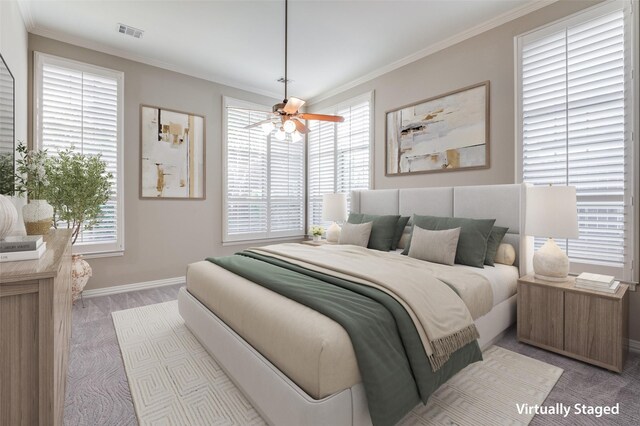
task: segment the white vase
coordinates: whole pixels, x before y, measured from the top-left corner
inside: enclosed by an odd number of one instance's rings
[[[18,214],[16,209],[11,200],[7,197],[3,195],[0,195],[0,239],[2,239],[10,233],[14,227],[17,220]]]
[[[313,235],[313,240],[314,242],[318,242],[321,241],[321,235]]]
[[[90,265],[83,259],[81,255],[72,255],[72,301],[75,302],[79,298],[87,283],[89,279],[92,275],[92,269]]]
[[[30,200],[29,203],[22,208],[22,213],[27,235],[46,235],[51,228],[53,221],[53,207],[45,200]]]

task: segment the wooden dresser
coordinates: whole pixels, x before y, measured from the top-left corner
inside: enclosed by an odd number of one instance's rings
[[[617,292],[612,294],[588,290],[575,287],[575,278],[570,276],[566,282],[551,282],[537,279],[532,276],[526,276],[518,279],[517,306],[517,332],[519,341],[533,345],[620,373],[623,369],[628,349],[628,316],[629,304],[628,285],[620,284]]]
[[[71,323],[71,232],[67,230],[52,230],[44,239],[47,244],[46,253],[38,260],[0,263],[0,425],[62,425]]]

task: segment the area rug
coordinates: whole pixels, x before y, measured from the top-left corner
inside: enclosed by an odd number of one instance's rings
[[[136,412],[140,425],[259,425],[266,424],[242,393],[186,327],[178,311],[177,300],[116,312],[112,315]],[[517,404],[541,405],[563,372],[561,368],[494,346],[483,352],[484,361],[472,364],[450,380],[431,396],[427,405],[419,405],[401,421],[400,425],[528,425],[534,414],[519,414]]]

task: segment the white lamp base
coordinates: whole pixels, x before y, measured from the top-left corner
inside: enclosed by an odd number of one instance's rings
[[[326,232],[326,236],[327,242],[334,243],[338,243],[341,231],[341,227],[335,222],[333,222],[329,227]]]
[[[566,281],[569,271],[569,259],[562,249],[558,246],[552,238],[549,238],[541,248],[534,253],[533,261],[534,273],[535,278],[548,281],[561,282]]]

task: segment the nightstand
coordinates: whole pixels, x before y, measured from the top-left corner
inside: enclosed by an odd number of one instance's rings
[[[537,279],[532,276],[526,276],[518,279],[517,308],[517,333],[519,341],[605,368],[617,372],[622,372],[628,349],[628,313],[629,305],[628,286],[621,283],[616,293],[612,294],[592,291],[575,287],[575,278],[571,277],[565,282],[551,282]]]
[[[325,239],[321,239],[320,241],[307,240],[303,240],[301,243],[303,244],[315,246],[319,246],[328,244],[331,245],[336,244],[338,243],[329,242]]]

